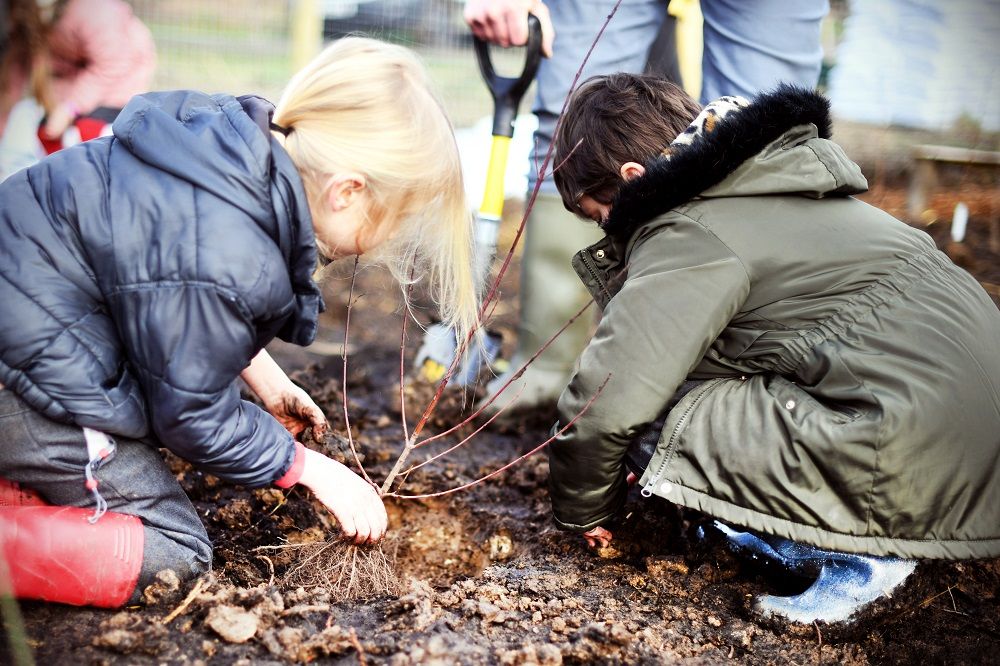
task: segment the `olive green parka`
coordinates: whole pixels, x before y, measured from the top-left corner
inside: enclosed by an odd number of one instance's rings
[[[850,196],[868,189],[859,168],[830,140],[828,103],[815,93],[784,87],[716,123],[711,131],[647,165],[646,174],[622,187],[604,227],[608,237],[576,255],[573,265],[604,311],[601,322],[558,406],[561,424],[573,422],[549,447],[554,519],[564,528],[580,531],[612,523],[626,496],[624,454],[631,441],[650,427],[684,379],[705,380],[670,410],[654,456],[639,482],[644,495],[654,494],[735,524],[828,549],[913,558],[1000,557],[1000,312],[974,278],[948,261],[927,235]]]

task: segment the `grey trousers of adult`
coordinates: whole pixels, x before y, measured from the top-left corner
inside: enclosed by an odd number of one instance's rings
[[[701,104],[723,95],[739,95],[750,98],[783,82],[813,88],[818,81],[822,58],[820,39],[821,20],[829,11],[828,0],[701,0],[704,23],[704,48]],[[537,75],[537,94],[532,109],[539,121],[529,166],[529,193],[537,180],[536,167],[541,164],[552,140],[558,116],[578,70],[616,0],[548,0],[548,5],[556,34],[552,57],[543,59]],[[663,0],[623,0],[583,68],[580,83],[593,75],[621,72],[671,74],[660,70],[664,59],[655,57],[655,45],[667,20],[667,3]],[[543,193],[558,194],[550,176],[540,186]]]
[[[116,453],[95,471],[99,491],[106,501],[108,510],[140,517],[144,527],[143,560],[135,592],[130,602],[138,602],[143,588],[151,582],[158,571],[173,569],[182,581],[196,577],[211,569],[212,548],[204,526],[191,502],[169,469],[156,447],[145,442],[115,437]],[[37,492],[50,504],[94,509],[95,499],[85,485],[85,467],[89,460],[83,429],[52,421],[30,407],[11,390],[0,389],[0,476]]]

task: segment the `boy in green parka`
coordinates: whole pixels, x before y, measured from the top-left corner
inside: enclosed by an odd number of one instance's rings
[[[727,96],[701,109],[678,87],[654,77],[617,74],[589,79],[572,95],[556,143],[554,179],[567,208],[599,223],[607,237],[577,254],[572,263],[604,312],[601,322],[558,406],[562,424],[580,416],[549,448],[553,512],[559,526],[584,534],[591,546],[611,542],[609,527],[625,501],[628,470],[635,472],[644,496],[655,495],[714,516],[733,547],[818,576],[816,584],[800,597],[758,599],[759,610],[801,622],[844,620],[907,577],[918,558],[960,559],[1000,556],[1000,312],[975,279],[948,261],[927,235],[852,197],[868,188],[860,169],[831,140],[828,101],[813,92],[786,86],[748,101]],[[584,412],[608,375],[608,385]]]

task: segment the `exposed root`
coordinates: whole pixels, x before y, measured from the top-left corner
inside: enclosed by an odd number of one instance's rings
[[[327,541],[302,544],[291,544],[277,548],[295,549],[294,562],[280,581],[284,587],[323,588],[329,591],[334,598],[349,600],[361,600],[383,595],[398,595],[401,587],[392,562],[380,546],[358,546],[336,539]]]
[[[199,578],[192,589],[178,607],[174,609],[171,613],[161,620],[161,624],[165,625],[170,623],[175,618],[186,610],[201,591],[205,581],[203,578]]]

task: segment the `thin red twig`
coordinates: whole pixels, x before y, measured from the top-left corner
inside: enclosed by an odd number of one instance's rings
[[[536,181],[526,206],[525,210],[511,246],[485,299],[481,311],[485,311],[486,305],[494,298],[500,281],[509,266],[516,248],[525,228],[527,219],[537,198],[542,183],[547,175],[547,167],[551,160],[554,149],[555,138],[558,134],[563,122],[564,114],[570,98],[578,83],[583,71],[597,44],[600,40],[605,30],[621,5],[622,0],[617,0],[588,50],[575,75],[565,99],[553,131],[553,136],[541,166],[538,170]]]
[[[428,405],[424,410],[406,441],[403,450],[380,489],[381,496],[396,495],[388,491],[409,455],[416,446],[418,437],[436,409],[447,386],[459,366],[472,339],[482,330],[486,313],[495,311],[500,282],[510,265],[515,250],[525,229],[526,222],[533,208],[553,154],[554,141],[549,146],[544,159],[537,171],[537,178],[511,245],[481,305],[476,322],[464,340],[460,341],[457,352]],[[584,69],[596,46],[623,1],[617,0],[594,39],[574,77],[556,123],[553,135],[553,140],[558,134],[570,96],[575,89]],[[588,402],[583,411],[592,403]],[[520,376],[523,367],[516,376]]]
[[[418,436],[435,410],[446,387],[457,368],[469,343],[479,328],[483,320],[483,316],[490,304],[496,297],[499,285],[510,264],[515,250],[523,234],[527,219],[534,205],[554,149],[554,142],[551,142],[541,166],[538,170],[538,175],[513,241],[489,290],[481,306],[477,324],[461,344],[451,365],[439,384],[435,393],[413,430],[413,437]],[[575,75],[561,109],[553,134],[553,140],[558,134],[570,96],[575,89],[585,67],[608,25],[620,7],[622,0],[617,0],[588,50]]]
[[[349,446],[355,462],[360,472],[366,481],[373,485],[374,484],[361,463],[356,448],[353,438],[349,415],[347,390],[348,362],[348,357],[347,353],[349,338],[350,317],[354,302],[354,295],[357,271],[359,263],[359,257],[355,256],[345,322],[345,329],[342,353],[342,364],[343,370],[342,387],[343,409],[345,425],[347,432]]]
[[[414,447],[420,447],[442,438],[471,422],[480,415],[502,395],[510,385],[520,377],[531,363],[535,361],[552,343],[558,337],[581,316],[595,302],[592,298],[579,310],[526,361],[510,378],[481,405],[479,409],[462,421],[449,429],[420,441]]]
[[[409,439],[406,411],[405,398],[405,362],[404,358],[407,321],[410,313],[404,309],[403,316],[401,337],[400,360],[400,385],[399,390],[400,410],[402,427],[404,435],[404,441]]]
[[[583,139],[581,137],[573,147],[561,161],[553,168],[552,172],[553,174],[564,166],[572,155],[574,154],[576,150],[582,143]]]
[[[419,468],[444,456],[459,448],[468,442],[491,423],[503,414],[516,400],[520,395],[524,388],[522,386],[512,402],[500,409],[468,436],[451,447],[421,462],[406,469],[402,474],[404,477]],[[417,444],[412,448],[417,448],[427,442],[425,441]]]
[[[552,133],[553,140],[546,151],[541,167],[537,170],[538,176],[532,189],[512,243],[484,299],[479,311],[478,323],[461,344],[455,357],[422,415],[413,430],[414,437],[419,435],[440,401],[445,389],[455,372],[469,342],[483,321],[483,315],[489,305],[496,297],[501,280],[506,273],[522,235],[530,213],[534,207],[538,194],[546,175],[546,170],[552,158],[552,152],[555,145],[554,140],[562,126],[562,119],[571,95],[583,74],[583,70],[612,19],[622,4],[622,0],[618,0],[605,21],[576,71]]]
[[[383,497],[394,497],[400,499],[423,499],[443,496],[471,488],[499,474],[541,450],[562,434],[582,416],[602,393],[611,377],[610,373],[599,387],[594,396],[590,398],[583,408],[564,426],[548,439],[530,451],[492,472],[467,484],[443,491],[417,495],[401,495],[394,493],[386,493]]]

